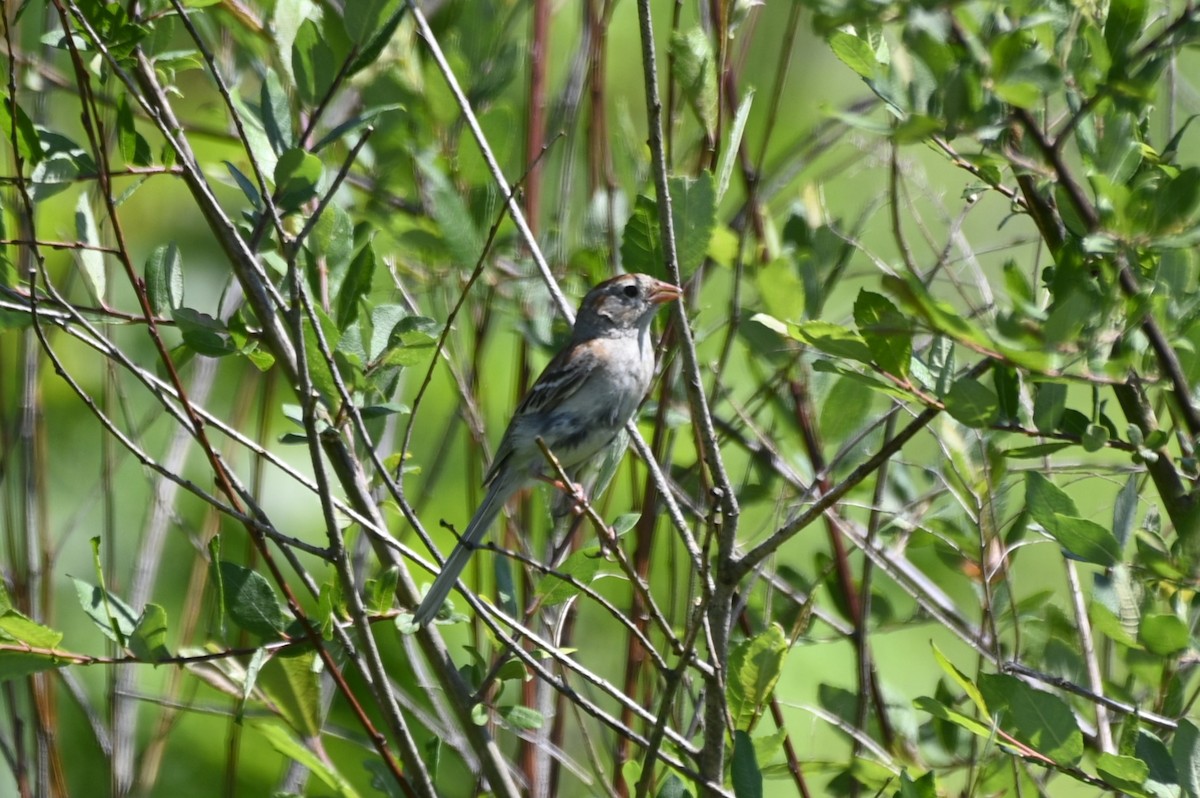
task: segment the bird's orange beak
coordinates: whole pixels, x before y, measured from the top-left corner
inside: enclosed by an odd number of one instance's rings
[[[680,288],[672,284],[661,281],[655,281],[649,293],[649,301],[655,304],[662,304],[679,298],[682,292]]]

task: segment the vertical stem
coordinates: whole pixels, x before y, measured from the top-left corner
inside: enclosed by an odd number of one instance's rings
[[[711,672],[706,678],[705,728],[699,768],[702,779],[702,795],[712,792],[703,784],[721,784],[728,727],[724,696],[725,668],[728,652],[732,606],[737,585],[735,547],[739,509],[734,490],[725,470],[701,378],[693,338],[680,300],[675,317],[683,366],[681,370],[711,491],[710,497],[713,504],[712,523],[717,543],[716,579],[707,609]],[[677,282],[682,282],[677,253],[663,137],[662,104],[658,88],[656,58],[649,0],[638,0],[638,16],[642,49],[650,148],[664,258],[669,276]]]
[[[541,180],[542,166],[540,155],[545,144],[546,86],[546,76],[548,60],[550,16],[550,0],[534,0],[532,12],[532,36],[529,57],[529,91],[526,138],[526,163],[529,169],[525,184],[525,216],[534,235],[538,232],[540,213]]]

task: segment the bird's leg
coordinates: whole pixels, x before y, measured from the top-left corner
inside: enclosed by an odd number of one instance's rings
[[[573,501],[572,513],[576,515],[582,515],[585,510],[587,499],[584,487],[581,483],[571,481],[565,482],[560,479],[543,475],[539,475],[537,479],[547,483],[568,496]]]

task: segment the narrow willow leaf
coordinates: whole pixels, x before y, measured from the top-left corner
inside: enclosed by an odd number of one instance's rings
[[[80,249],[78,253],[78,262],[89,289],[95,299],[102,304],[106,301],[106,271],[103,253],[95,249]],[[99,235],[88,197],[88,192],[84,191],[80,193],[75,210],[76,239],[89,247],[101,247]]]
[[[167,316],[183,305],[184,289],[180,252],[176,244],[172,242],[155,248],[146,262],[145,273],[146,288],[151,307],[156,315]]]
[[[277,155],[282,155],[294,146],[294,138],[290,104],[276,71],[268,69],[262,81],[260,92],[260,102],[261,116],[264,129],[273,149]]]
[[[133,114],[127,94],[122,93],[118,101],[117,124],[118,142],[122,157],[127,165],[140,166],[149,166],[153,160],[150,147],[145,138],[137,131]]]
[[[763,776],[756,758],[753,741],[747,732],[739,729],[734,732],[734,747],[731,764],[731,780],[736,798],[763,798]]]
[[[29,117],[20,106],[15,104],[12,99],[5,94],[0,100],[0,132],[6,145],[11,145],[14,139],[14,125],[18,152],[28,167],[36,167],[43,158],[43,149],[36,129]]]
[[[335,319],[339,330],[344,330],[357,319],[360,303],[370,292],[377,263],[374,249],[371,243],[367,243],[354,257],[346,270],[336,295]]]
[[[260,723],[254,727],[274,749],[284,757],[285,761],[292,761],[302,766],[314,775],[339,798],[358,798],[359,793],[347,779],[341,775],[327,757],[316,754],[294,737],[281,723]]]
[[[729,187],[734,168],[738,160],[741,144],[752,103],[756,92],[752,89],[747,91],[736,111],[730,128],[729,137],[721,156],[721,162],[719,167],[716,194],[716,203],[720,203]]]

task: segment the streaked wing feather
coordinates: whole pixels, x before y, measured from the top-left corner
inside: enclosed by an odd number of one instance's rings
[[[527,413],[536,413],[561,405],[564,400],[577,392],[587,381],[588,376],[595,371],[596,356],[591,349],[566,347],[553,358],[519,404],[514,414],[515,418]]]
[[[560,352],[551,360],[519,404],[498,447],[494,458],[484,480],[486,486],[499,474],[500,465],[512,455],[514,430],[520,424],[523,417],[561,407],[563,402],[581,389],[595,372],[596,355],[589,349],[576,349],[572,357],[570,346]]]

